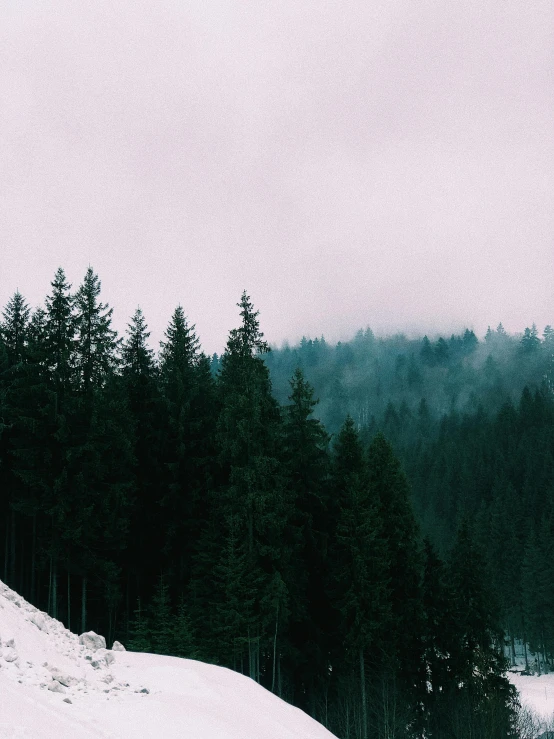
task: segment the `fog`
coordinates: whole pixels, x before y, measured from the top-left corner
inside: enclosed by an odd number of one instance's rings
[[[410,2],[395,0],[350,3],[283,0],[277,3],[240,1],[129,3],[8,0],[0,6],[0,302],[3,306],[17,287],[34,306],[44,299],[57,266],[62,266],[76,288],[90,263],[103,281],[103,299],[115,308],[116,326],[120,331],[140,303],[157,344],[175,306],[181,302],[208,352],[221,352],[229,329],[238,322],[237,301],[246,287],[261,315],[262,328],[270,342],[295,341],[303,334],[340,339],[369,324],[376,332],[430,333],[470,326],[480,335],[501,321],[509,332],[554,322],[554,292],[552,288],[554,159],[552,63],[554,16],[550,2]]]

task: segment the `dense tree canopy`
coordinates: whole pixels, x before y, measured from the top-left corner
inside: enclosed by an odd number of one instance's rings
[[[149,333],[143,312],[137,309],[122,340],[112,327],[112,310],[101,299],[101,282],[91,267],[74,293],[60,268],[42,307],[32,311],[18,290],[3,309],[0,338],[0,576],[29,599],[74,629],[93,628],[134,648],[209,660],[241,671],[313,715],[341,737],[464,737],[498,739],[513,736],[514,697],[503,674],[519,640],[526,646],[529,669],[549,669],[554,655],[554,569],[554,405],[551,387],[554,330],[548,325],[541,338],[535,325],[513,338],[500,325],[480,341],[470,328],[455,336],[377,338],[369,328],[333,347],[322,337],[270,352],[249,295],[240,296],[238,326],[230,331],[224,354],[207,359],[182,306],[175,308],[157,356],[148,344]]]

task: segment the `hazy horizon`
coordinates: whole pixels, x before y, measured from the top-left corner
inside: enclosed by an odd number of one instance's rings
[[[272,346],[323,335],[330,341],[348,339],[368,324],[376,334],[449,334],[470,327],[480,336],[501,322],[510,333],[554,323],[553,261],[554,103],[552,76],[554,13],[547,0],[527,4],[465,1],[449,4],[428,0],[414,5],[404,0],[324,4],[286,0],[276,4],[230,0],[208,3],[162,0],[153,6],[99,1],[90,6],[47,0],[8,1],[0,9],[0,172],[4,189],[0,209],[0,306],[18,289],[33,307],[44,300],[57,267],[62,266],[75,290],[90,263],[102,281],[102,299],[114,308],[115,326],[121,334],[138,304],[144,311],[156,350],[176,304],[181,304],[208,354],[223,351],[229,330],[238,324],[237,300],[246,288],[260,314],[261,327]]]

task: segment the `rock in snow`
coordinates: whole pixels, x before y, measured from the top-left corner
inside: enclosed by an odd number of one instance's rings
[[[66,629],[62,623],[35,608],[0,581],[0,658],[0,737],[24,736],[36,739],[180,739],[314,739],[333,739],[329,732],[303,712],[287,704],[248,678],[224,668],[179,658],[129,652],[116,641],[108,651],[104,637],[88,631],[79,637]]]
[[[79,643],[84,646],[88,649],[94,652],[99,649],[106,649],[106,641],[104,637],[96,634],[94,631],[90,631],[84,633],[79,636]]]
[[[2,655],[3,659],[8,663],[17,661],[18,656],[17,651],[12,647],[8,647],[3,649]]]

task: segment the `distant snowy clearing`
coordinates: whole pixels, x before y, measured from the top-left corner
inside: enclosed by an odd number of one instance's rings
[[[88,648],[59,622],[40,612],[0,582],[0,739],[80,739],[84,738],[129,739],[332,739],[332,734],[302,711],[284,702],[248,678],[227,669],[191,660],[156,655]]]
[[[518,673],[508,672],[509,681],[516,687],[520,695],[520,700],[523,705],[533,710],[543,720],[548,720],[554,716],[554,673],[544,674],[540,676],[534,675],[528,676]]]

